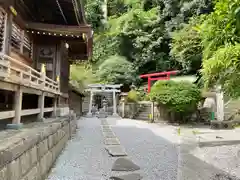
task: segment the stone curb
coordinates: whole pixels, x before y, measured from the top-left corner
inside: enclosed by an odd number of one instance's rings
[[[227,140],[223,141],[214,141],[200,142],[202,141],[198,142],[199,147],[211,147],[229,145],[233,145],[240,144],[240,140]]]

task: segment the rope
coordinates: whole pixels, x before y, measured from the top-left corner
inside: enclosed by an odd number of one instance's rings
[[[67,20],[64,14],[60,4],[58,0],[56,0],[56,2],[60,11],[63,18],[66,24],[68,24]]]

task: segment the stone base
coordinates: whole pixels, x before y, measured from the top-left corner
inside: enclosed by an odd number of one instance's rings
[[[37,122],[44,122],[45,120],[45,118],[37,118]]]
[[[211,121],[211,129],[233,129],[234,127],[233,126],[233,122],[231,121]]]
[[[113,113],[112,116],[115,117],[120,117],[117,113]]]
[[[86,117],[92,118],[90,117],[93,117],[92,113],[88,113],[87,112]]]
[[[8,129],[12,129],[17,130],[22,128],[23,126],[23,124],[21,123],[17,124],[7,124],[6,128]]]

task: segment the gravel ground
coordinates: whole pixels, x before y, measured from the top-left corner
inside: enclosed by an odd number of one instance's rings
[[[58,159],[55,166],[52,170],[48,178],[50,180],[105,180],[110,174],[110,170],[114,160],[112,157],[111,159],[105,150],[103,143],[103,139],[100,128],[100,121],[96,118],[84,118],[78,121],[78,127],[77,132],[75,136],[67,145],[65,149]]]
[[[109,123],[112,125],[112,129],[119,139],[121,144],[125,149],[129,158],[141,168],[138,172],[143,176],[143,180],[238,180],[229,176],[230,175],[224,176],[225,172],[209,164],[189,153],[194,147],[190,144],[183,144],[179,146],[178,144],[182,139],[177,135],[175,130],[170,129],[166,126],[162,127],[156,124],[150,124],[142,121],[138,121],[127,119],[117,120],[113,118],[108,118]],[[111,172],[111,168],[116,158],[110,157],[104,148],[103,139],[100,126],[100,120],[96,118],[83,118],[77,122],[79,128],[74,138],[69,141],[65,149],[58,159],[55,166],[49,174],[48,180],[107,180],[111,176],[121,174]]]
[[[198,148],[193,151],[192,150],[192,154],[204,161],[208,163],[212,164],[216,167],[225,171],[231,174],[240,178],[240,145],[232,145],[230,146],[224,146],[210,147]]]
[[[125,148],[130,159],[137,164],[141,168],[140,172],[144,180],[173,180],[177,179],[178,161],[178,146],[173,144],[155,133],[159,128],[159,126],[155,126],[147,123],[131,120],[125,119],[127,120],[122,120],[118,122],[116,126],[113,127],[113,131],[115,132],[119,139],[121,143]]]

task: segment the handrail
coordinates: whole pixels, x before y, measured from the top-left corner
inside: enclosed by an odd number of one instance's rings
[[[0,67],[4,67],[4,68],[8,70],[5,73],[8,80],[22,84],[25,84],[26,82],[38,87],[38,89],[50,91],[54,93],[55,93],[59,94],[60,90],[59,86],[59,82],[52,79],[46,76],[45,74],[38,71],[20,61],[17,60],[3,53],[0,53],[0,61],[8,62],[10,63],[0,63]],[[15,66],[14,65],[14,64],[18,66],[17,67]],[[25,70],[21,69],[24,68]]]

